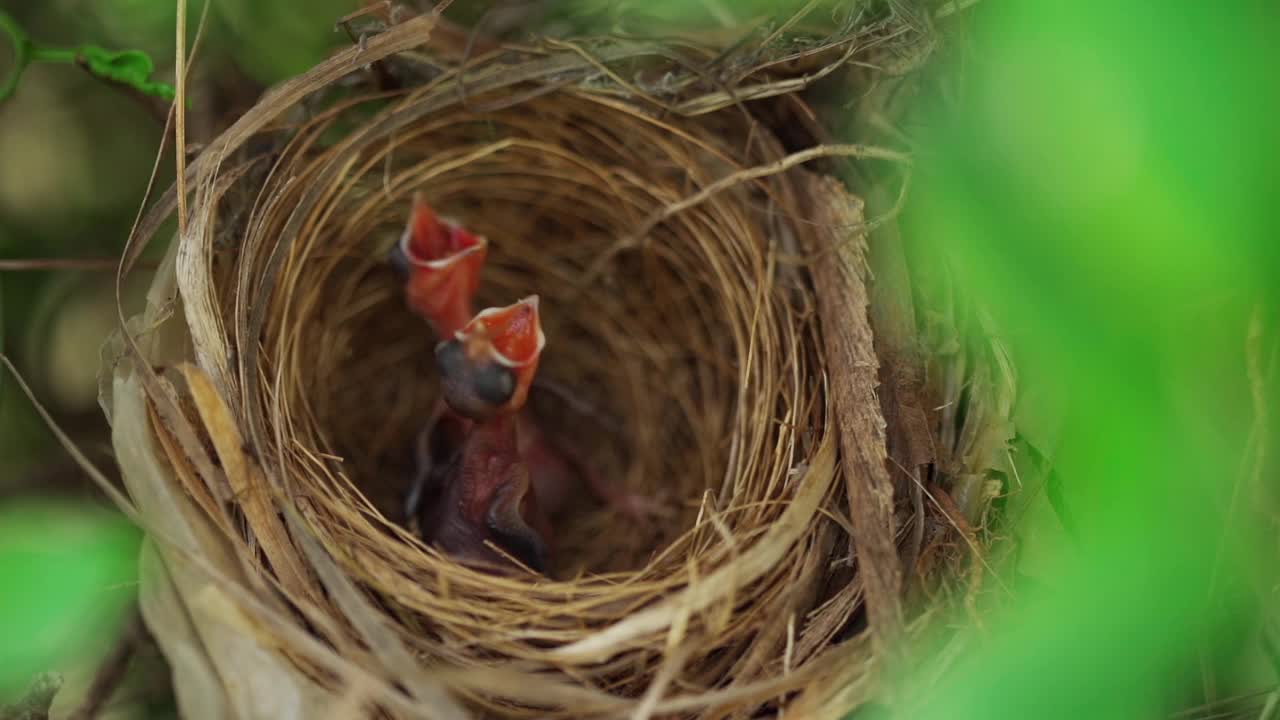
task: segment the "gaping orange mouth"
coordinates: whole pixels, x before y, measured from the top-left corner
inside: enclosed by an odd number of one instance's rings
[[[416,193],[414,199],[410,219],[401,238],[401,247],[410,264],[416,267],[441,270],[474,253],[484,253],[488,243],[486,238],[474,234],[454,222],[442,219],[434,212],[421,193]]]
[[[413,209],[400,242],[400,253],[408,267],[407,298],[411,307],[430,321],[440,338],[450,337],[467,323],[472,316],[472,301],[479,283],[479,276],[486,259],[488,243],[486,239],[467,230],[456,223],[439,218],[420,193],[415,195]]]
[[[489,308],[480,312],[463,328],[456,333],[456,337],[466,349],[468,357],[478,360],[487,358],[513,369],[525,368],[536,362],[546,343],[540,324],[538,296],[534,295],[504,308]]]

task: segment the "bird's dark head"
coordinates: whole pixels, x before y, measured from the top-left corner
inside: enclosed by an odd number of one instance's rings
[[[483,421],[498,413],[515,413],[525,404],[545,341],[540,325],[538,297],[533,295],[509,307],[487,309],[478,314],[451,339],[440,343],[435,352],[445,402],[456,412],[471,419]]]

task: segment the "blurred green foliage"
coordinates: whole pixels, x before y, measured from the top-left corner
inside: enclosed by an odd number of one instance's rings
[[[0,628],[4,639],[0,644],[0,705],[22,691],[36,673],[64,667],[67,659],[80,653],[101,651],[112,644],[122,612],[131,604],[136,593],[136,562],[139,532],[117,514],[59,503],[32,501],[11,501],[0,504]]]
[[[0,107],[0,258],[105,258],[119,252],[138,207],[160,140],[159,104],[150,108],[79,67],[35,63],[27,68],[14,95]],[[227,91],[228,82],[250,98],[268,84],[305,69],[350,40],[335,28],[335,21],[358,6],[355,0],[289,0],[264,3],[253,0],[218,0],[209,7],[190,93],[196,102]],[[0,9],[22,37],[38,40],[40,48],[64,48],[70,61],[82,55],[89,70],[104,78],[162,95],[173,79],[177,3],[167,0],[60,0],[46,3],[0,0]],[[69,364],[51,356],[58,333],[45,326],[65,320],[78,331],[82,324],[50,305],[69,297],[66,310],[87,307],[65,291],[66,272],[7,272],[0,276],[0,307],[4,307],[3,348],[17,359],[41,393],[69,401],[53,409],[79,416],[97,414],[92,394],[68,399],[59,386],[85,387],[83,379],[58,376]],[[0,495],[14,488],[55,449],[27,404],[12,396],[0,404]],[[0,82],[11,75],[19,58],[9,33],[0,33]],[[205,1],[189,0],[187,50],[195,44]],[[161,165],[160,188],[172,179],[172,155]],[[96,303],[101,300],[97,283],[89,282]],[[86,337],[76,350],[101,343]],[[211,82],[198,72],[201,67],[217,77]],[[109,325],[96,332],[104,337]],[[164,249],[152,248],[152,258]]]
[[[119,90],[114,81],[164,95],[157,83],[173,83],[176,3],[171,0],[0,0],[0,7],[26,35],[47,48],[72,48],[63,60],[83,56],[87,67],[34,63],[27,67],[13,96],[0,104],[0,259],[45,258],[108,258],[120,252],[138,208],[161,140],[160,101],[151,107]],[[120,612],[133,593],[137,539],[135,531],[87,499],[88,478],[54,468],[69,466],[63,453],[9,377],[0,378],[0,706],[9,694],[23,690],[35,673],[88,663],[113,640]],[[106,445],[106,426],[94,396],[99,347],[113,327],[109,273],[56,271],[0,273],[3,346],[78,443],[89,450]],[[265,86],[320,61],[330,49],[351,42],[333,23],[356,6],[355,0],[219,0],[211,5],[190,89],[193,101],[217,101],[217,93],[237,92],[252,98]],[[0,33],[0,83],[19,61],[9,33]],[[204,2],[188,2],[188,51],[194,45]],[[160,188],[173,179],[171,151],[161,164]],[[131,48],[120,53],[95,48]],[[151,249],[153,259],[165,248]]]
[[[928,718],[1160,717],[1187,699],[1244,690],[1230,677],[1218,677],[1220,662],[1258,649],[1258,615],[1276,613],[1276,599],[1262,571],[1274,562],[1272,509],[1236,500],[1261,495],[1249,467],[1271,430],[1255,426],[1257,405],[1274,407],[1274,372],[1262,398],[1249,379],[1251,317],[1271,334],[1252,361],[1273,364],[1280,294],[1277,221],[1269,201],[1280,172],[1280,138],[1273,128],[1280,111],[1278,12],[1263,4],[1179,4],[1078,0],[1074,2],[983,3],[970,19],[964,100],[932,108],[920,155],[922,180],[909,220],[914,233],[957,261],[963,284],[983,300],[1029,370],[1023,384],[1051,389],[1065,409],[1067,421],[1054,459],[1080,532],[1060,563],[1045,569],[1050,586],[992,622],[989,643],[931,700]]]
[[[27,68],[14,95],[0,106],[0,259],[106,257],[119,250],[142,194],[161,130],[139,103],[75,65],[34,64]],[[0,305],[3,309],[4,348],[44,392],[59,382],[48,370],[55,364],[34,319],[62,319],[62,314],[38,312],[71,276],[64,272],[5,272],[0,278]],[[28,484],[32,472],[54,456],[51,437],[6,376],[0,400],[0,498]],[[30,36],[51,47],[77,47],[89,40],[128,47],[131,38],[114,38],[100,28],[82,33],[73,31],[94,16],[92,12],[70,13],[58,3],[0,3],[0,7]],[[8,35],[0,34],[0,77],[9,75],[14,61]],[[92,396],[55,410],[81,415],[94,409]]]
[[[1017,408],[1024,432],[1061,424],[1048,440],[1065,507],[1074,520],[1072,538],[1040,558],[1033,589],[1019,590],[1018,602],[988,617],[980,651],[965,657],[939,688],[922,677],[903,679],[924,718],[1156,718],[1195,704],[1203,716],[1257,717],[1268,695],[1280,698],[1280,607],[1274,570],[1277,499],[1274,474],[1277,345],[1280,322],[1280,222],[1269,197],[1280,184],[1280,82],[1280,7],[1272,3],[1151,4],[1132,0],[1039,1],[1016,3],[982,2],[945,22],[949,39],[934,74],[949,77],[948,92],[923,94],[916,110],[917,189],[903,219],[907,233],[929,255],[946,260],[1013,349],[1025,395],[1036,399]],[[610,3],[579,0],[566,5],[591,13],[606,29],[707,27],[727,13],[749,19],[759,3],[674,2]],[[1033,524],[1015,529],[1021,538],[1061,535],[1061,530]],[[799,3],[771,2],[775,24]],[[854,3],[844,8],[902,7],[911,3]],[[1060,522],[1048,512],[1035,521]]]

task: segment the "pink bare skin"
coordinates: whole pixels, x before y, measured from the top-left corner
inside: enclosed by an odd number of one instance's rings
[[[463,563],[507,569],[511,564],[492,546],[496,546],[533,571],[544,572],[554,547],[554,526],[550,519],[562,510],[571,492],[585,480],[595,496],[629,517],[641,519],[667,511],[666,507],[651,497],[618,492],[616,485],[602,480],[585,464],[574,461],[572,453],[560,451],[529,418],[530,413],[500,414],[479,423],[450,410],[438,414],[420,435],[418,453],[419,480],[414,484],[420,495],[409,502],[422,510],[413,518],[420,521],[423,537]]]
[[[441,470],[444,478],[440,493],[426,510],[423,525],[426,539],[460,561],[484,565],[503,566],[508,561],[496,547],[535,572],[545,572],[550,548],[551,526],[539,504],[531,483],[529,471],[517,450],[516,421],[511,415],[500,414],[489,420],[474,424],[452,462]]]
[[[436,461],[448,457],[438,473],[428,471],[434,493],[421,523],[425,539],[459,560],[500,566],[504,553],[534,571],[545,572],[552,528],[540,506],[528,467],[519,450],[518,420],[545,341],[539,321],[537,296],[504,308],[491,308],[478,314],[450,340],[436,346],[436,364],[441,376],[442,396],[449,409],[436,418],[438,425],[430,433],[424,455],[434,469]]]
[[[571,491],[585,483],[592,495],[602,504],[638,523],[648,522],[652,517],[667,515],[671,510],[661,498],[625,490],[616,482],[611,482],[594,471],[591,465],[562,443],[557,443],[544,433],[529,411],[519,415],[519,451],[530,471],[532,484],[540,505],[547,514],[554,517],[562,508]]]

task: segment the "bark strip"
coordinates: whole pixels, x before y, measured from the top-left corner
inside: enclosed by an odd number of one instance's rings
[[[893,504],[893,482],[887,467],[885,423],[877,396],[879,366],[868,311],[866,242],[861,201],[849,195],[837,179],[811,177],[814,230],[809,251],[822,257],[811,266],[829,374],[829,390],[840,437],[841,458],[852,521],[854,550],[865,589],[873,644],[879,656],[888,660],[898,653],[903,622],[901,603],[902,576],[895,542],[896,528]]]

